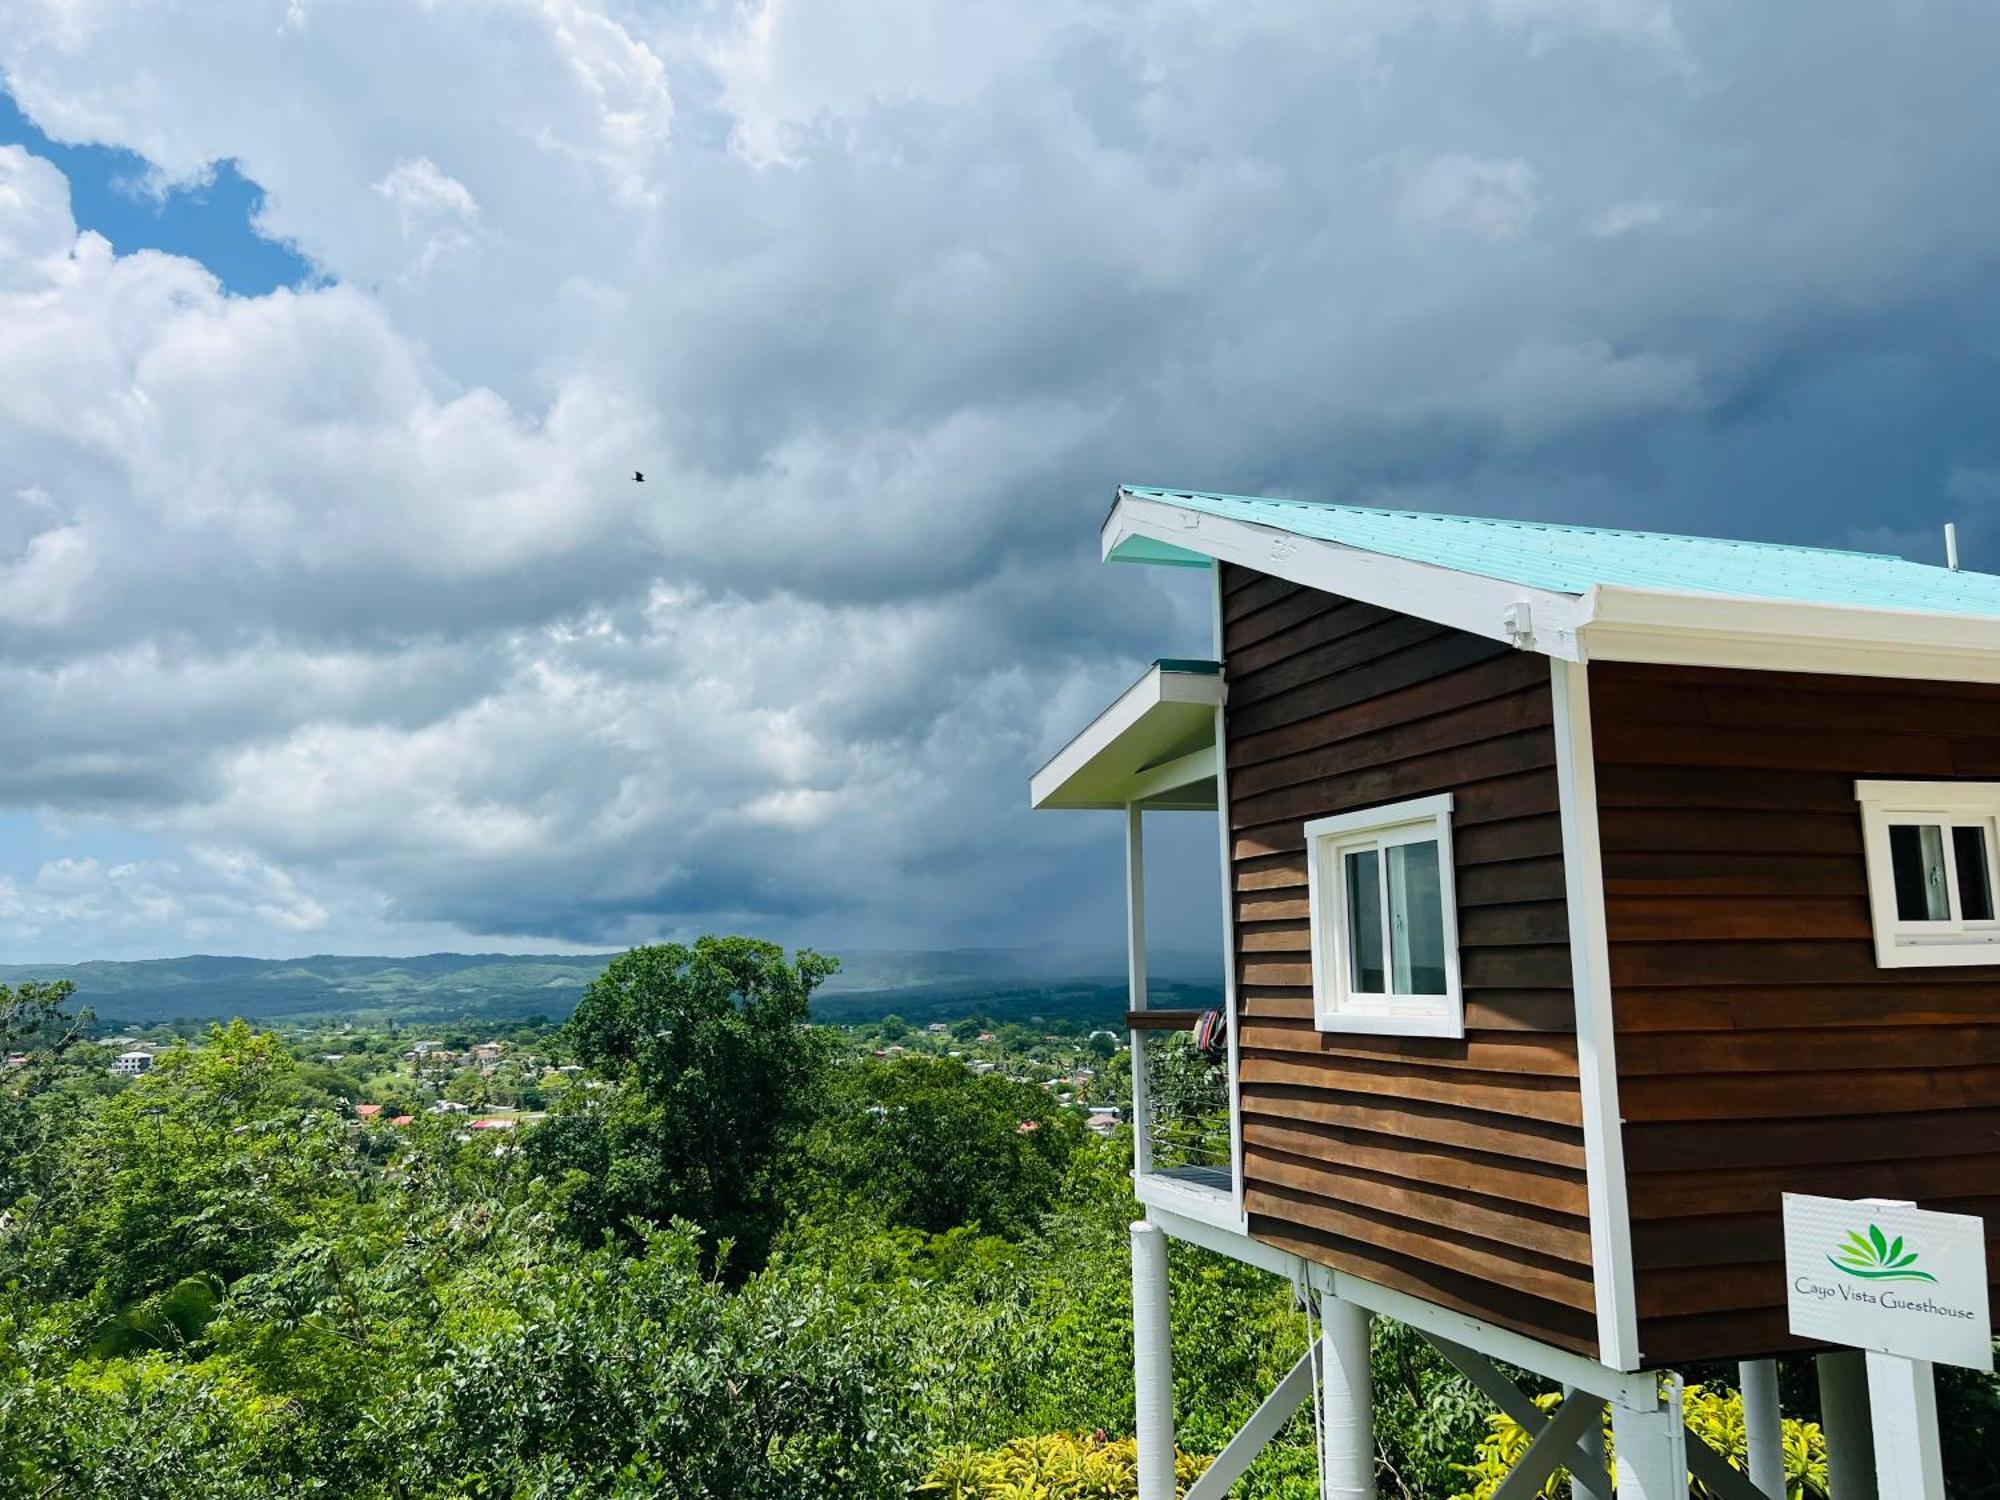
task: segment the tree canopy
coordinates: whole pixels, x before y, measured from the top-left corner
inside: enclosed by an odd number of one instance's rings
[[[558,1178],[569,1223],[585,1238],[683,1219],[702,1226],[712,1244],[727,1240],[739,1268],[760,1263],[780,1224],[782,1192],[796,1166],[795,1147],[815,1111],[829,1053],[827,1042],[807,1027],[811,992],[837,967],[834,960],[804,951],[789,961],[777,945],[744,938],[712,938],[636,949],[619,957],[589,986],[564,1032],[577,1057],[608,1086],[567,1092],[529,1143],[535,1169]]]

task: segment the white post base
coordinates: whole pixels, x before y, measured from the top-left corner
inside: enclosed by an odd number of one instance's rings
[[[1819,1389],[1821,1424],[1827,1446],[1830,1500],[1878,1500],[1869,1406],[1869,1388],[1863,1355],[1859,1351],[1844,1350],[1817,1355],[1816,1368]]]
[[[1945,1500],[1933,1364],[1869,1351],[1865,1357],[1868,1393],[1872,1410],[1876,1471],[1880,1494],[1903,1500]]]
[[[1372,1389],[1370,1359],[1371,1316],[1366,1309],[1328,1293],[1321,1298],[1322,1350],[1322,1418],[1325,1441],[1324,1458],[1325,1483],[1323,1500],[1376,1500],[1376,1454],[1372,1422]]]
[[[1167,1271],[1167,1235],[1153,1224],[1141,1220],[1130,1225],[1132,1253],[1135,1398],[1138,1500],[1176,1500],[1174,1407]]]
[[[1656,1408],[1641,1412],[1616,1404],[1612,1406],[1618,1500],[1687,1500],[1689,1488],[1681,1379],[1674,1374],[1661,1377],[1661,1402]]]
[[[1769,1500],[1786,1500],[1781,1413],[1775,1360],[1743,1361],[1739,1366],[1739,1379],[1746,1436],[1748,1476],[1753,1486]]]

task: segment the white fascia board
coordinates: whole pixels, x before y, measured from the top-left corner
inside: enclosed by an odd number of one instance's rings
[[[1150,712],[1164,704],[1186,704],[1211,710],[1224,700],[1224,683],[1220,674],[1165,670],[1157,664],[1082,730],[1030,780],[1031,807],[1045,807],[1074,777],[1088,770],[1096,759],[1115,746],[1120,738],[1136,729]],[[1128,793],[1115,800],[1069,803],[1062,806],[1121,807],[1133,799]]]
[[[1575,630],[1583,608],[1579,597],[1389,556],[1256,524],[1218,517],[1156,500],[1121,494],[1100,533],[1104,557],[1133,537],[1239,565],[1310,587],[1565,659],[1580,659]],[[1533,637],[1524,641],[1507,625],[1508,612],[1528,605]]]
[[[1600,584],[1585,596],[1579,631],[1586,659],[1947,681],[2000,682],[2000,618],[1750,598]]]

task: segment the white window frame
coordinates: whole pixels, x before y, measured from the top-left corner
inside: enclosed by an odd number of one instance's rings
[[[1315,1025],[1320,1031],[1415,1036],[1463,1037],[1465,1030],[1456,916],[1455,877],[1451,829],[1452,794],[1446,793],[1308,821],[1304,827],[1307,855]],[[1434,996],[1402,996],[1352,991],[1349,978],[1344,855],[1357,849],[1433,840],[1437,843],[1446,993]],[[1393,968],[1389,958],[1390,926],[1385,911],[1383,925],[1385,983]]]
[[[1890,838],[1891,826],[1929,823],[1944,826],[1977,824],[1986,830],[1990,880],[2000,883],[2000,871],[1990,863],[2000,859],[2000,782],[1861,781],[1854,785],[1862,819],[1868,889],[1877,964],[1882,968],[2000,965],[2000,919],[1970,922],[1958,917],[1942,920],[1904,921],[1898,918]],[[1944,839],[1950,910],[1960,911],[1956,853],[1948,832]]]

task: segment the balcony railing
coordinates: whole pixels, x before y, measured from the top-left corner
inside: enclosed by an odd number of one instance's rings
[[[1226,1058],[1198,1050],[1193,1033],[1201,1011],[1143,1010],[1127,1014],[1133,1045],[1138,1170],[1143,1174],[1170,1175],[1228,1191],[1231,1185],[1231,1139]]]

